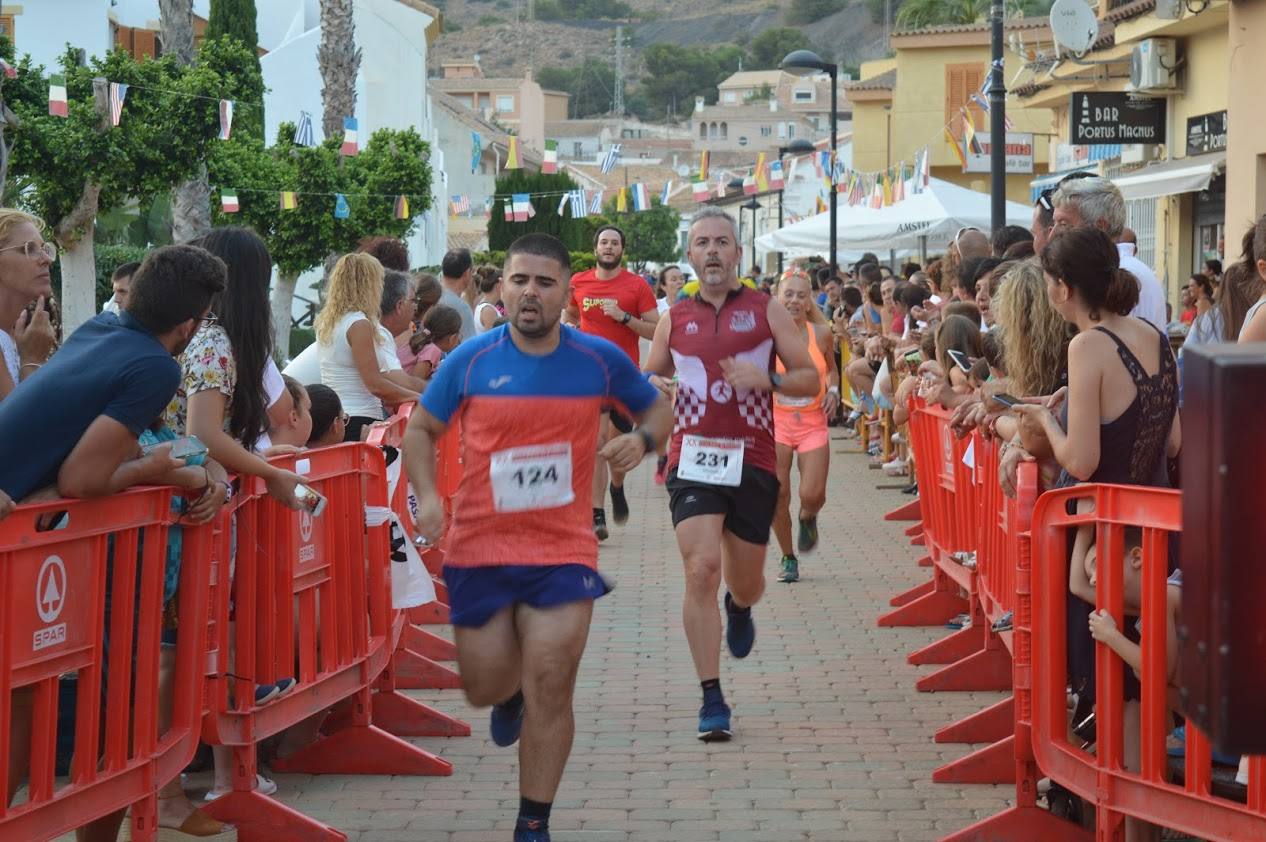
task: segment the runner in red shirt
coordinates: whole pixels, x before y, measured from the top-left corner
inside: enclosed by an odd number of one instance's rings
[[[699,740],[726,740],[731,736],[730,717],[719,683],[721,625],[717,607],[717,590],[723,578],[726,584],[727,644],[734,658],[748,655],[756,638],[751,609],[765,591],[764,560],[779,490],[774,441],[773,394],[802,398],[817,395],[820,379],[805,342],[783,304],[741,284],[736,273],[742,256],[735,219],[719,208],[707,207],[695,215],[690,228],[687,256],[701,282],[698,294],[676,303],[659,323],[646,368],[656,386],[667,390],[666,376],[678,375],[674,431],[670,450],[668,487],[673,521],[685,566],[686,589],[682,620],[704,696],[698,731]],[[785,374],[775,374],[775,356],[785,365]]]
[[[622,268],[625,238],[621,229],[608,224],[598,229],[594,241],[596,268],[575,274],[571,280],[568,304],[568,321],[585,333],[605,338],[620,347],[636,365],[640,359],[639,339],[652,339],[659,316],[657,303],[650,285],[641,277]],[[605,510],[608,477],[605,463],[600,462],[593,476],[593,529],[600,541],[608,538]],[[623,486],[624,475],[612,467],[610,479],[613,518],[617,525],[628,521],[629,509]],[[600,445],[612,435],[612,426],[621,433],[627,433],[632,427],[630,420],[617,411],[609,411],[609,419],[604,417],[600,434]]]

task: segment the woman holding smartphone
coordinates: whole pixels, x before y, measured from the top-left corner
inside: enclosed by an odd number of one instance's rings
[[[818,372],[820,386],[817,395],[807,398],[794,398],[774,394],[774,428],[780,489],[773,524],[775,535],[782,553],[780,582],[792,583],[799,580],[798,560],[795,549],[802,553],[811,552],[818,544],[817,516],[825,504],[830,449],[828,422],[838,411],[840,405],[839,376],[833,351],[833,336],[825,317],[814,301],[809,279],[802,271],[792,270],[782,277],[775,289],[775,294],[791,315],[808,348]],[[791,470],[793,457],[798,461],[800,473],[800,493],[799,531],[797,547],[793,548],[790,509]],[[780,373],[784,370],[780,359],[776,364]]]

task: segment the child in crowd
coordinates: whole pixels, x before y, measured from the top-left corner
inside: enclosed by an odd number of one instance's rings
[[[429,273],[419,272],[414,275],[416,285],[414,300],[416,307],[413,327],[408,330],[406,335],[396,337],[397,356],[404,371],[412,372],[417,363],[417,352],[412,348],[411,339],[426,315],[441,299],[443,290],[437,278]]]
[[[265,453],[266,457],[295,452],[306,445],[310,437],[312,429],[311,400],[305,387],[292,377],[281,375],[294,404],[281,424],[269,431],[272,445]]]
[[[343,442],[348,419],[337,393],[329,387],[322,384],[308,384],[306,390],[309,399],[308,403],[312,425],[306,445],[310,448],[328,446]]]
[[[436,305],[423,317],[421,329],[410,339],[410,345],[416,355],[416,363],[410,374],[424,380],[429,380],[445,355],[451,352],[461,341],[461,316],[455,309],[442,305]]]

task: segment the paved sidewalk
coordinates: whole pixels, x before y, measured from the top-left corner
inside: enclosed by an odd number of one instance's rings
[[[735,740],[706,746],[694,738],[700,694],[680,625],[681,573],[663,489],[652,484],[650,464],[628,479],[633,518],[602,548],[601,567],[618,586],[598,604],[576,698],[577,739],[551,820],[556,842],[592,842],[724,840],[731,842],[932,840],[1006,807],[1011,786],[948,786],[931,784],[931,769],[968,752],[967,746],[933,744],[933,730],[1002,697],[985,693],[917,694],[916,676],[933,668],[907,666],[905,654],[948,633],[942,629],[878,629],[874,620],[890,596],[927,578],[898,524],[883,521],[882,514],[910,498],[874,486],[888,480],[866,466],[853,441],[837,440],[820,549],[802,561],[802,581],[790,586],[775,582],[777,554],[770,550],[768,595],[755,612],[759,638],[745,662],[723,657],[721,683],[734,710]],[[518,805],[516,752],[495,747],[487,737],[487,714],[467,708],[458,691],[427,691],[417,696],[472,723],[473,737],[418,742],[455,764],[451,778],[276,775],[281,800],[348,833],[354,842],[508,842]]]

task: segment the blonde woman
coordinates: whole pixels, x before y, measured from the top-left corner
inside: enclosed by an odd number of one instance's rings
[[[778,478],[780,486],[773,522],[773,529],[782,554],[779,582],[791,583],[799,580],[798,559],[793,548],[790,509],[791,470],[793,458],[797,460],[800,472],[799,494],[800,498],[798,549],[801,553],[811,552],[818,543],[817,516],[825,504],[830,448],[828,421],[835,416],[840,406],[839,377],[833,350],[833,335],[824,315],[814,301],[809,277],[801,271],[793,270],[783,275],[773,293],[787,309],[806,345],[817,370],[820,384],[818,393],[812,397],[798,398],[774,394],[774,428]],[[777,369],[780,374],[784,367],[779,359]]]
[[[396,351],[393,339],[381,326],[379,320],[385,270],[377,259],[368,254],[354,253],[340,257],[331,273],[324,306],[315,321],[322,382],[337,392],[348,418],[345,441],[359,441],[366,426],[385,418],[385,408],[416,400],[418,395],[387,377]]]
[[[51,297],[50,269],[57,256],[56,245],[43,239],[44,223],[39,218],[15,209],[0,208],[0,358],[0,401],[21,381],[34,374],[52,353],[56,345],[56,336],[46,305]],[[31,303],[37,304],[32,314],[26,310]]]

